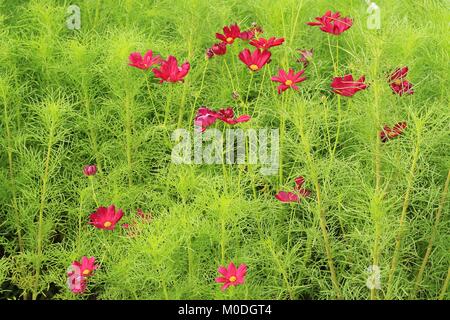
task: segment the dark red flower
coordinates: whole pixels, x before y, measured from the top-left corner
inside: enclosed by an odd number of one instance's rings
[[[190,68],[190,64],[187,62],[183,63],[179,68],[177,60],[174,56],[169,56],[167,60],[163,60],[159,69],[155,68],[152,70],[156,78],[161,78],[160,83],[167,82],[176,82],[183,81],[184,77],[188,74]]]
[[[239,38],[243,40],[250,40],[256,37],[260,34],[263,33],[263,29],[254,22],[253,21],[251,28],[248,30],[241,32]]]
[[[217,33],[216,34],[216,38],[227,44],[231,44],[233,43],[235,39],[240,37],[241,33],[239,26],[236,24],[232,25],[223,27],[223,34]]]
[[[357,91],[363,90],[367,88],[367,86],[364,82],[365,80],[365,76],[363,76],[359,79],[355,81],[352,75],[348,74],[343,77],[334,77],[331,86],[334,92],[340,95],[350,97],[354,95]]]
[[[304,70],[299,71],[301,72],[295,73],[294,69],[289,69],[288,73],[287,73],[282,69],[280,69],[277,76],[275,76],[271,77],[271,80],[275,82],[279,82],[281,83],[277,88],[279,94],[289,88],[291,88],[294,90],[299,90],[298,86],[296,86],[296,83],[299,83],[307,79],[305,78],[307,77],[300,77],[304,74]]]
[[[278,38],[272,37],[268,39],[263,38],[255,39],[254,39],[249,42],[249,44],[261,50],[268,50],[269,48],[281,45],[284,41],[286,39],[282,38]]]
[[[194,124],[200,128],[201,132],[205,131],[207,127],[211,126],[213,124],[218,120],[222,121],[228,124],[233,125],[235,124],[249,121],[252,118],[248,115],[242,115],[235,119],[234,110],[230,107],[225,109],[221,109],[217,112],[213,110],[206,107],[201,107],[198,111],[196,116],[194,120]]]
[[[352,19],[348,17],[341,18],[339,12],[333,13],[331,11],[327,11],[322,17],[316,17],[314,22],[308,22],[307,24],[311,26],[319,26],[322,31],[335,35],[339,35],[344,32],[352,26]]]
[[[226,43],[222,42],[221,43],[215,44],[210,48],[207,49],[206,54],[207,58],[211,58],[215,55],[223,55],[225,54],[227,50],[226,47]]]
[[[94,227],[101,229],[109,230],[113,230],[118,221],[123,217],[123,212],[120,208],[116,213],[115,207],[116,206],[112,205],[107,208],[105,207],[99,207],[95,213],[90,214],[90,224],[94,225]]]
[[[308,66],[309,62],[312,60],[313,54],[313,49],[308,50],[304,50],[298,49],[297,50],[300,54],[299,60],[298,58],[297,61],[301,63],[302,63],[304,67]]]
[[[408,67],[404,66],[406,67],[399,68],[394,71],[389,77],[388,81],[393,92],[401,96],[404,94],[413,94],[414,92],[412,88],[413,88],[413,84],[409,82],[409,81],[405,79],[408,73]]]
[[[388,126],[386,125],[384,126],[382,131],[380,131],[380,138],[383,143],[396,137],[402,134],[407,127],[407,123],[405,122],[400,122],[396,124],[395,124],[393,128],[392,129]]]
[[[97,171],[97,169],[96,165],[86,165],[85,167],[84,165],[83,171],[84,175],[89,176],[95,175]]]
[[[257,49],[251,53],[249,49],[244,49],[243,51],[239,53],[239,58],[243,63],[247,65],[249,69],[253,71],[257,71],[261,69],[266,63],[270,62],[271,53],[268,51],[261,51]]]
[[[298,202],[303,198],[307,197],[312,193],[308,190],[301,187],[305,182],[304,178],[301,176],[295,179],[296,187],[295,185],[294,192],[279,191],[275,196],[279,201],[284,202]]]
[[[153,56],[153,54],[152,50],[148,50],[144,57],[138,52],[134,52],[130,54],[129,59],[130,62],[129,65],[143,70],[146,70],[155,65],[160,63],[162,59],[159,55]]]

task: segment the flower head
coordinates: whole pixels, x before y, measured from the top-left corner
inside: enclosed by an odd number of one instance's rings
[[[241,264],[237,269],[233,262],[229,263],[228,268],[221,266],[218,268],[218,272],[223,276],[215,278],[216,283],[223,283],[223,286],[221,288],[222,291],[226,289],[230,286],[236,286],[244,283],[245,278],[247,271],[247,267],[245,264]]]
[[[108,207],[109,208],[103,207],[99,207],[95,212],[90,215],[90,224],[97,228],[102,229],[109,230],[113,230],[118,221],[120,221],[123,216],[123,212],[121,208],[116,212],[114,204]]]
[[[81,275],[85,277],[90,276],[91,276],[94,270],[98,268],[98,267],[95,263],[95,257],[92,257],[88,258],[84,255],[81,260],[81,262],[77,261],[73,261],[72,266],[75,268],[79,268],[80,270]]]
[[[314,22],[308,22],[307,24],[311,26],[319,26],[322,31],[335,35],[339,35],[349,29],[352,25],[352,19],[348,17],[341,18],[339,12],[333,13],[331,11],[327,11],[322,17],[316,17]]]
[[[249,42],[249,44],[261,50],[267,50],[273,47],[281,45],[284,41],[286,39],[282,38],[278,38],[272,37],[268,39],[263,38],[255,39],[254,39]]]
[[[222,42],[221,43],[215,44],[210,48],[208,48],[206,52],[206,56],[207,58],[211,58],[215,55],[224,55],[227,51],[226,47],[226,43]]]
[[[243,40],[250,40],[256,37],[260,34],[263,33],[263,29],[254,22],[253,21],[251,28],[245,31],[241,32],[239,38]]]
[[[402,134],[407,127],[407,123],[405,122],[400,122],[396,124],[395,124],[392,129],[388,126],[386,125],[384,126],[382,131],[380,131],[380,138],[383,143],[387,142],[387,141],[397,137],[398,136]]]
[[[235,41],[234,40],[240,37],[241,33],[239,26],[236,24],[232,25],[223,27],[223,33],[224,34],[216,33],[216,38],[227,44],[231,44]]]
[[[291,88],[294,90],[299,90],[298,86],[295,84],[306,80],[306,77],[300,77],[304,74],[304,70],[299,71],[301,72],[295,73],[294,69],[289,69],[289,70],[287,74],[283,69],[280,69],[277,76],[270,77],[272,81],[281,83],[277,88],[279,94],[289,88]]]
[[[298,49],[296,50],[300,53],[300,57],[296,60],[301,63],[302,63],[304,67],[308,66],[309,62],[312,60],[313,54],[313,49],[307,50]]]
[[[394,71],[389,77],[388,81],[393,92],[401,96],[404,94],[413,94],[414,92],[412,83],[405,79],[408,73],[408,67],[404,66],[406,67],[399,68]]]
[[[342,77],[334,77],[331,86],[334,92],[340,95],[350,97],[354,95],[357,91],[363,90],[367,88],[367,86],[364,82],[365,80],[365,76],[359,77],[361,78],[357,80],[353,80],[353,75],[349,74]]]
[[[138,52],[134,52],[130,54],[129,59],[130,62],[129,65],[143,70],[146,70],[155,65],[160,63],[162,59],[159,55],[153,56],[153,54],[152,50],[150,50],[143,56]]]
[[[187,62],[183,63],[179,68],[177,60],[174,56],[169,56],[167,60],[163,60],[159,69],[157,68],[152,69],[153,72],[156,78],[161,78],[160,83],[166,82],[170,82],[174,83],[176,82],[183,81],[184,78],[188,73],[190,69],[190,64]]]
[[[296,186],[294,188],[294,192],[290,192],[282,191],[278,192],[275,196],[279,201],[284,202],[299,202],[301,199],[309,196],[311,192],[309,190],[302,188],[302,186],[305,182],[304,178],[302,176],[295,178],[295,182]]]
[[[215,111],[206,107],[201,107],[198,111],[196,116],[194,120],[194,124],[200,128],[201,132],[205,131],[207,127],[211,126],[213,124],[218,120],[222,121],[228,124],[233,125],[239,123],[248,121],[252,118],[248,115],[242,115],[237,118],[235,118],[234,112],[233,108],[229,107],[230,108],[220,109],[219,111]]]
[[[268,51],[260,51],[259,49],[255,49],[252,54],[249,49],[244,49],[243,51],[239,53],[239,59],[245,64],[246,64],[249,69],[253,71],[257,71],[261,69],[265,64],[270,62],[271,53]]]
[[[85,176],[92,176],[96,174],[97,170],[97,169],[96,165],[86,165],[85,167],[84,165],[83,172]]]

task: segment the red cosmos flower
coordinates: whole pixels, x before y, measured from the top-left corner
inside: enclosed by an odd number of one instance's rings
[[[390,86],[394,93],[395,93],[401,96],[404,94],[413,94],[414,92],[412,88],[414,86],[409,81],[405,79],[408,73],[409,70],[407,66],[400,68],[397,69],[390,75],[388,80],[390,84]]]
[[[216,122],[216,120],[220,120],[228,124],[233,125],[237,123],[248,122],[252,118],[248,115],[243,115],[236,118],[235,117],[233,109],[230,107],[225,109],[221,109],[217,112],[206,107],[201,107],[198,111],[196,116],[194,120],[194,124],[200,128],[201,132],[205,132],[206,128],[210,126]]]
[[[79,261],[73,261],[72,265],[74,269],[79,268],[80,270],[81,275],[85,277],[90,276],[91,276],[93,271],[99,267],[95,264],[95,257],[92,257],[88,258],[85,256],[83,256],[80,263]]]
[[[249,49],[244,49],[243,51],[239,53],[239,58],[243,63],[247,65],[249,69],[253,71],[257,71],[261,69],[265,64],[270,62],[271,53],[268,51],[261,51],[257,49],[251,53]]]
[[[188,73],[190,69],[190,64],[187,62],[183,63],[180,68],[178,65],[177,59],[173,56],[170,55],[167,60],[163,60],[159,69],[155,68],[152,70],[156,78],[161,78],[160,83],[166,82],[170,82],[174,83],[176,82],[183,81],[183,79]]]
[[[233,43],[235,39],[240,37],[241,33],[239,26],[236,24],[232,25],[223,27],[223,34],[216,33],[216,38],[227,44],[231,44]]]
[[[218,268],[218,272],[222,275],[222,277],[218,277],[214,280],[218,283],[223,283],[223,286],[221,288],[222,291],[226,289],[230,286],[236,286],[244,283],[245,278],[247,271],[247,267],[245,264],[241,264],[237,269],[233,262],[230,262],[228,268],[221,266]]]
[[[119,209],[116,214],[115,206],[113,204],[107,208],[103,207],[99,207],[95,213],[90,214],[90,224],[94,225],[94,227],[101,229],[110,230],[114,229],[117,222],[123,217],[123,213],[122,209]]]
[[[302,63],[304,67],[308,66],[309,62],[312,60],[313,54],[313,49],[308,50],[304,50],[298,49],[297,50],[300,54],[299,60],[298,58],[297,61],[301,63]]]
[[[299,202],[301,199],[309,196],[311,192],[309,190],[302,188],[302,184],[303,186],[305,179],[301,176],[295,179],[295,181],[296,185],[294,189],[294,192],[288,192],[282,191],[278,192],[275,196],[279,201],[284,202]]]
[[[222,42],[221,43],[215,44],[210,48],[208,48],[206,52],[206,56],[207,58],[211,58],[215,55],[223,55],[225,54],[227,50],[226,47],[226,43]]]
[[[262,33],[263,33],[263,29],[254,22],[253,21],[251,28],[248,30],[241,32],[239,38],[243,40],[250,40]]]
[[[254,39],[249,42],[249,44],[261,50],[268,50],[269,48],[281,45],[284,41],[286,39],[282,38],[278,38],[272,37],[268,39],[263,38],[255,39]]]
[[[359,79],[355,81],[352,75],[348,74],[343,77],[334,77],[331,86],[334,92],[340,95],[350,97],[354,95],[357,91],[363,90],[367,88],[367,86],[364,82],[365,80],[365,76],[363,76]]]
[[[277,88],[279,94],[289,88],[291,88],[294,90],[299,90],[298,86],[294,84],[299,83],[307,79],[305,78],[307,77],[301,77],[302,74],[303,76],[304,70],[299,71],[301,72],[295,73],[294,69],[289,69],[289,72],[287,73],[282,69],[280,69],[277,76],[275,76],[271,77],[271,80],[275,82],[279,82],[281,83]]]
[[[89,176],[95,175],[97,171],[97,169],[96,165],[86,165],[85,167],[84,165],[83,171],[84,175]]]
[[[400,122],[396,124],[395,124],[393,128],[391,129],[390,127],[386,125],[384,126],[382,131],[380,131],[380,138],[383,143],[384,143],[402,134],[407,127],[407,123],[405,122]]]
[[[159,55],[153,56],[153,54],[152,50],[148,50],[144,57],[138,52],[134,52],[130,54],[129,59],[130,62],[129,65],[143,70],[147,70],[148,69],[152,66],[160,63],[162,59]]]
[[[316,17],[314,22],[308,22],[307,24],[311,26],[319,26],[322,31],[335,35],[339,35],[344,32],[352,26],[352,19],[348,17],[341,18],[339,12],[333,13],[331,11],[327,11],[322,17]]]

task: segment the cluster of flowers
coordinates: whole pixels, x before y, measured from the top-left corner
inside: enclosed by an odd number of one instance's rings
[[[238,56],[251,72],[256,72],[260,70],[271,61],[271,48],[284,44],[284,38],[271,37],[267,39],[259,36],[263,33],[262,28],[253,23],[250,29],[242,31],[237,24],[223,27],[223,34],[216,32],[216,37],[220,42],[216,43],[206,50],[206,59],[227,54],[227,46],[231,45],[238,39],[245,41],[255,48],[252,52],[247,48],[240,52]],[[190,65],[188,61],[179,66],[176,58],[170,54],[165,61],[158,55],[154,55],[151,49],[142,56],[139,52],[132,52],[129,57],[129,65],[142,70],[147,70],[151,68],[155,78],[160,79],[160,83],[167,82],[174,83],[183,81],[190,69]],[[243,115],[236,117],[233,108],[229,107],[215,111],[202,105],[198,111],[193,123],[203,132],[218,120],[231,125],[246,122],[252,118],[248,115]],[[74,261],[69,268],[68,274],[68,285],[72,292],[77,293],[86,292],[87,280],[99,266],[95,264],[95,258],[83,256],[80,261]],[[327,11],[323,16],[314,18],[316,21],[306,23],[311,26],[319,26],[322,31],[337,36],[349,29],[353,23],[352,19],[348,17],[341,17],[339,12],[334,13]],[[124,215],[123,210],[112,205],[107,208],[100,207],[90,215],[90,224],[98,229],[113,230]],[[367,88],[364,75],[355,80],[350,73],[341,77],[333,77],[331,84],[332,91],[340,96],[351,97],[358,92]],[[244,283],[247,272],[247,266],[243,263],[237,268],[232,261],[227,267],[221,266],[217,269],[221,276],[215,279],[217,283],[223,283],[222,290]],[[307,77],[302,77],[305,70],[296,71],[291,68],[287,71],[279,68],[277,75],[271,77],[271,81],[279,83],[277,90],[279,94],[289,89],[299,91],[298,83],[305,81]],[[400,96],[404,94],[413,94],[413,86],[406,78],[408,71],[408,66],[397,69],[388,76],[388,82],[394,93]],[[303,188],[305,181],[304,177],[300,176],[295,179],[295,188],[291,191],[280,191],[275,195],[276,199],[284,203],[299,202],[311,194],[310,190]],[[402,134],[407,126],[406,122],[399,122],[391,128],[386,124],[380,132],[380,138],[383,143]],[[144,214],[142,210],[138,209],[138,218],[129,223],[122,224],[123,228],[129,230],[128,236],[136,236],[139,223],[149,223],[152,219],[151,214]],[[301,56],[296,60],[306,68],[313,59],[313,49],[297,49]],[[83,172],[87,176],[94,176],[98,170],[95,165],[84,166]]]

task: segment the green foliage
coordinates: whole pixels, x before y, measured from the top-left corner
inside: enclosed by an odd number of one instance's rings
[[[67,30],[65,23],[69,2],[56,0],[4,1],[0,8],[0,298],[18,299],[289,299],[448,298],[450,223],[444,187],[450,164],[449,125],[447,12],[442,1],[413,1],[379,0],[382,20],[380,30],[367,30],[365,1],[268,1],[226,1],[80,0],[76,3],[81,9],[81,30]],[[249,112],[253,119],[240,128],[285,127],[281,148],[282,170],[277,176],[262,176],[257,165],[176,165],[171,162],[172,141],[169,134],[177,127],[192,128],[193,115],[202,104],[216,109],[232,105],[239,115]],[[247,45],[236,41],[225,56],[204,60],[205,49],[215,43],[214,34],[235,21],[247,29],[254,20],[264,28],[264,36],[286,37],[286,43],[273,49],[272,62],[252,77],[236,55]],[[192,66],[183,84],[158,84],[149,73],[127,66],[129,53],[150,49],[166,58],[169,53]],[[131,223],[138,207],[152,214],[152,222],[139,225],[133,236],[118,225],[113,233],[88,226],[89,215],[98,207],[112,204],[126,212],[121,223]],[[307,80],[300,84],[300,92],[279,94],[270,79],[280,68],[300,70],[296,48],[314,48],[314,60],[306,69]],[[87,294],[75,296],[66,286],[66,269],[83,256],[95,256],[101,266],[89,280]],[[354,19],[353,27],[337,38],[305,25],[330,8]],[[365,75],[370,87],[351,98],[339,98],[328,89],[333,74],[342,74]],[[248,264],[246,284],[221,292],[215,282],[218,266],[231,262]],[[393,95],[386,81],[386,74],[405,64],[411,69],[408,78],[415,86],[415,95],[401,97]],[[282,204],[274,199],[275,192],[293,187],[293,179],[302,174],[313,196],[299,204]],[[405,135],[382,145],[377,134],[384,124],[392,125],[400,121],[409,122]],[[381,289],[373,292],[366,287],[367,267],[374,264],[381,268]],[[96,163],[100,171],[90,180],[82,174],[83,165]],[[433,233],[431,253],[423,269],[421,265]],[[335,270],[336,280],[332,279],[329,257]],[[232,99],[234,90],[241,95],[239,102]],[[167,107],[169,112],[166,124],[163,116]],[[333,63],[339,50],[339,64]],[[424,275],[417,281],[419,269]],[[328,240],[324,239],[323,221]]]

